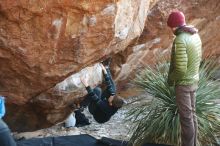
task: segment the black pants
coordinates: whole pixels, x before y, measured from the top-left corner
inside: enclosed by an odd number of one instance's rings
[[[103,100],[104,99],[106,99],[111,96],[109,92],[106,90],[102,91],[100,87],[95,87],[97,88],[93,88],[95,89],[93,90],[95,94]],[[110,67],[106,68],[107,74],[109,76],[112,87],[115,93],[116,93],[116,86],[112,78],[111,73],[109,68]]]
[[[16,144],[11,134],[10,130],[6,124],[1,118],[0,120],[0,146],[16,146]]]
[[[107,100],[106,99],[111,96],[109,92],[107,90],[103,90],[99,87],[98,86],[94,88],[93,91],[97,96],[103,100]],[[115,83],[112,78],[111,73],[109,68],[106,68],[107,74],[109,76],[111,84],[112,84],[112,87],[116,94],[116,87]],[[87,107],[92,101],[90,97],[88,96],[86,98],[85,96],[84,102],[83,100],[80,104],[81,107]]]

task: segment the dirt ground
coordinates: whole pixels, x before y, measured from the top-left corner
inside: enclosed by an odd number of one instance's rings
[[[131,105],[124,107],[117,112],[109,121],[103,124],[98,124],[100,123],[95,122],[92,116],[88,111],[86,108],[84,111],[85,115],[90,119],[91,124],[86,126],[77,128],[78,127],[73,127],[68,129],[64,127],[64,124],[62,123],[59,124],[49,128],[36,131],[32,132],[16,133],[14,133],[14,137],[17,139],[21,139],[26,138],[24,139],[35,138],[39,138],[53,136],[64,136],[71,135],[88,134],[97,138],[106,137],[112,138],[120,140],[128,140],[130,135],[128,133],[130,125],[124,121],[126,114],[126,113],[131,107]]]

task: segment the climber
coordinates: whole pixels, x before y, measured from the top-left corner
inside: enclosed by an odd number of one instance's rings
[[[124,103],[124,100],[118,96],[116,96],[116,89],[115,84],[112,79],[109,67],[110,59],[106,59],[108,60],[103,61],[101,65],[105,80],[105,82],[107,86],[105,90],[103,92],[102,89],[99,87],[95,87],[93,90],[88,84],[88,78],[86,78],[80,77],[81,81],[86,88],[88,94],[85,99],[89,104],[88,105],[89,112],[93,115],[94,119],[99,123],[104,123],[110,120],[111,116],[112,116],[116,113],[118,109],[122,107]]]
[[[5,114],[5,104],[4,97],[0,96],[0,146],[16,146],[16,144],[11,134],[10,130],[6,124],[2,119],[2,118]]]

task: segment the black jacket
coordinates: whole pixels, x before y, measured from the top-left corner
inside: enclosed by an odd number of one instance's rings
[[[88,93],[89,98],[93,99],[92,100],[92,101],[89,105],[89,109],[92,109],[93,112],[90,113],[93,114],[94,119],[99,123],[103,123],[108,121],[111,117],[113,115],[117,112],[118,108],[109,105],[108,99],[111,95],[115,95],[115,92],[112,84],[108,75],[105,75],[105,83],[107,86],[106,90],[104,90],[108,93],[104,95],[107,97],[99,97],[94,93],[92,88],[90,86],[86,87],[86,89]]]

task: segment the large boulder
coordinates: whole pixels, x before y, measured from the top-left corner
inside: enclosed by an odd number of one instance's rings
[[[39,0],[35,1],[19,0],[0,0],[0,68],[0,94],[7,97],[7,111],[6,121],[13,130],[20,131],[29,131],[50,126],[63,120],[70,112],[68,105],[77,98],[77,94],[67,98],[54,94],[54,87],[59,83],[69,76],[80,71],[80,70],[97,62],[124,49],[136,38],[141,35],[147,17],[147,13],[150,2],[149,0],[79,0]]]

